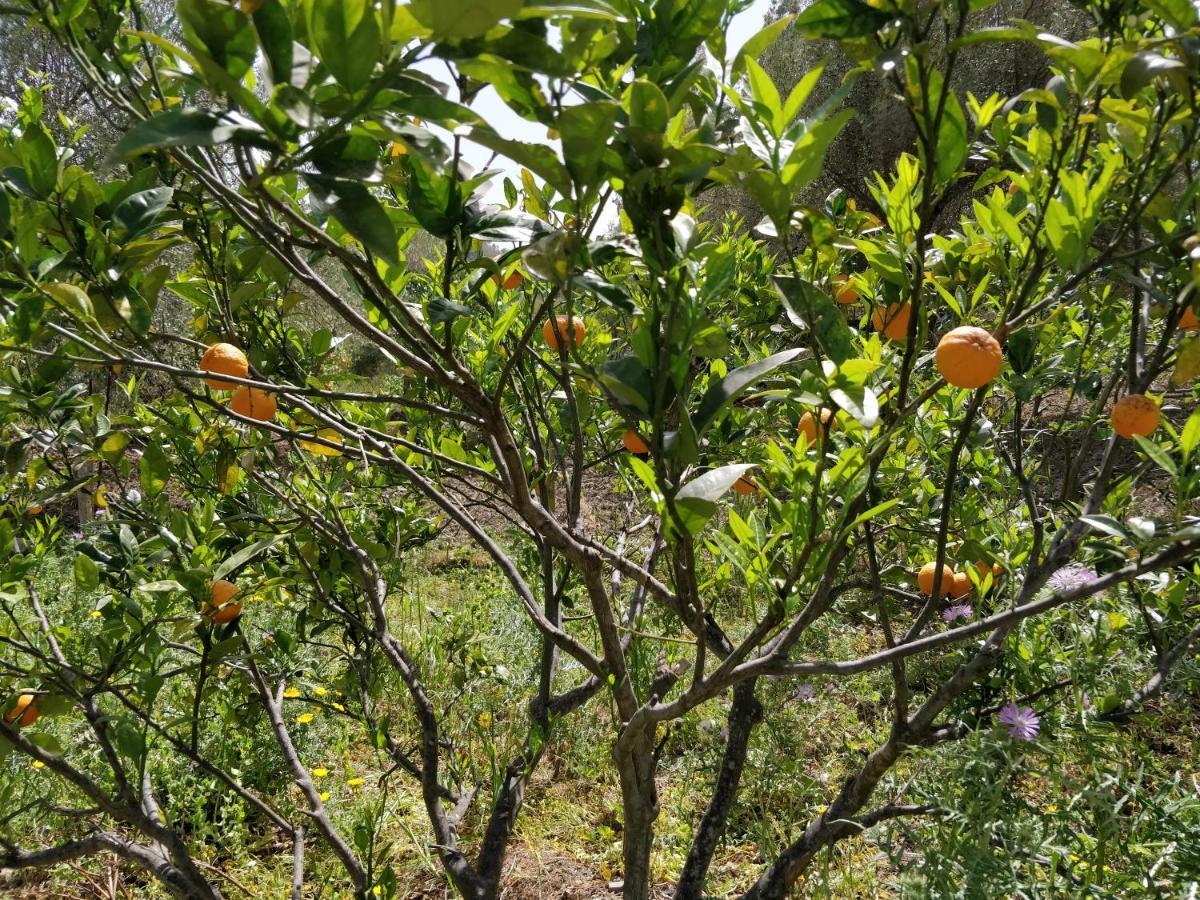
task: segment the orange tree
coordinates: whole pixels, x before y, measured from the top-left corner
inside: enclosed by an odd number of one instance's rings
[[[889,673],[886,721],[831,795],[747,886],[744,897],[782,898],[823,848],[895,818],[945,813],[936,800],[914,803],[890,772],[913,748],[951,745],[1002,724],[1021,741],[1086,690],[1096,718],[1126,719],[1159,693],[1194,644],[1198,416],[1189,416],[1200,353],[1194,330],[1196,11],[1189,3],[1091,3],[1096,37],[1077,45],[1020,26],[973,31],[969,4],[819,0],[730,53],[723,36],[736,7],[718,0],[366,3],[361,0],[180,0],[177,32],[149,33],[136,3],[34,1],[17,7],[58,39],[126,133],[98,174],[72,162],[71,135],[44,122],[32,91],[0,143],[6,493],[2,526],[4,747],[61,777],[84,806],[66,811],[7,783],[7,818],[51,816],[64,841],[28,850],[7,839],[0,865],[30,868],[109,850],[146,869],[177,897],[221,895],[156,782],[164,754],[178,756],[295,849],[294,897],[303,892],[306,846],[317,840],[355,896],[401,894],[376,818],[347,825],[330,816],[284,711],[288,682],[323,646],[342,667],[340,713],[421,790],[433,850],[464,897],[497,897],[506,847],[547,740],[571,740],[571,716],[603,694],[611,710],[611,761],[622,791],[623,895],[649,896],[661,742],[673,723],[702,704],[730,696],[724,755],[675,884],[678,898],[700,897],[731,811],[770,684]],[[389,615],[405,549],[449,526],[489,557],[541,642],[512,715],[523,731],[483,784],[471,783],[427,669],[453,649],[405,646]],[[888,81],[915,124],[917,145],[869,185],[873,209],[801,200],[846,118],[844,86],[815,106],[816,69],[783,97],[754,58],[787,28],[833,40]],[[1013,98],[960,96],[946,86],[971,43],[1020,40],[1050,59],[1051,81]],[[83,596],[103,596],[91,619],[67,624],[79,597],[40,597],[36,577],[62,547],[67,500],[84,495],[104,513],[78,541],[74,572]],[[298,792],[265,774],[250,785],[213,747],[241,728],[266,734]],[[765,213],[758,240],[700,219],[706,192],[719,184],[747,192]],[[1072,663],[1073,648],[1116,654],[1119,645],[1087,640],[1095,612],[1128,626],[1120,651],[1144,676]],[[477,110],[485,87],[515,116],[549,129],[544,145],[513,139]],[[514,167],[497,205],[463,154],[481,146]],[[340,333],[374,360],[370,377],[338,365]],[[482,804],[478,826],[460,838],[465,815]],[[858,642],[835,640],[854,621]]]

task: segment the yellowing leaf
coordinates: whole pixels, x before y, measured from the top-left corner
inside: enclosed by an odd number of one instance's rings
[[[1200,374],[1200,337],[1193,337],[1180,347],[1177,358],[1176,366],[1171,378],[1172,385],[1180,386],[1192,381]]]
[[[301,439],[299,443],[303,449],[315,455],[330,457],[338,457],[342,455],[342,451],[324,444]],[[317,432],[316,437],[331,443],[342,444],[342,438],[339,432],[332,428],[326,428]]]

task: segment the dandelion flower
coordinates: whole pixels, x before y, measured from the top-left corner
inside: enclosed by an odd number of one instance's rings
[[[324,778],[328,776],[329,772],[325,767],[317,767],[312,770],[312,775],[317,778]]]

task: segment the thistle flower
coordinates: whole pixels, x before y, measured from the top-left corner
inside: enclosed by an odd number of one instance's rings
[[[998,717],[999,723],[1007,727],[1010,737],[1016,740],[1029,741],[1037,737],[1040,726],[1040,720],[1031,707],[1020,707],[1014,703],[1004,706],[1000,711]]]
[[[973,614],[973,607],[969,604],[963,603],[961,604],[952,604],[942,611],[941,615],[944,622],[951,623],[961,618],[970,618]]]
[[[1059,569],[1052,574],[1047,581],[1046,586],[1055,593],[1063,593],[1081,588],[1097,580],[1099,576],[1093,568],[1082,564],[1070,564]]]

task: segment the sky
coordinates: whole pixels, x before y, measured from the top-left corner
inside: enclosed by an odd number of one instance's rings
[[[522,118],[510,110],[491,87],[482,90],[471,106],[505,138],[531,143],[549,143],[545,126]],[[771,5],[770,0],[754,0],[751,6],[734,18],[728,31],[726,43],[727,52],[731,56],[751,37],[763,27],[765,15]],[[486,202],[503,203],[503,179],[507,176],[519,185],[519,167],[502,157],[496,157],[490,167],[504,170],[492,179],[485,198]],[[492,151],[467,141],[463,141],[463,158],[477,170],[483,167],[492,155]],[[430,74],[444,79],[445,68],[430,68]]]

